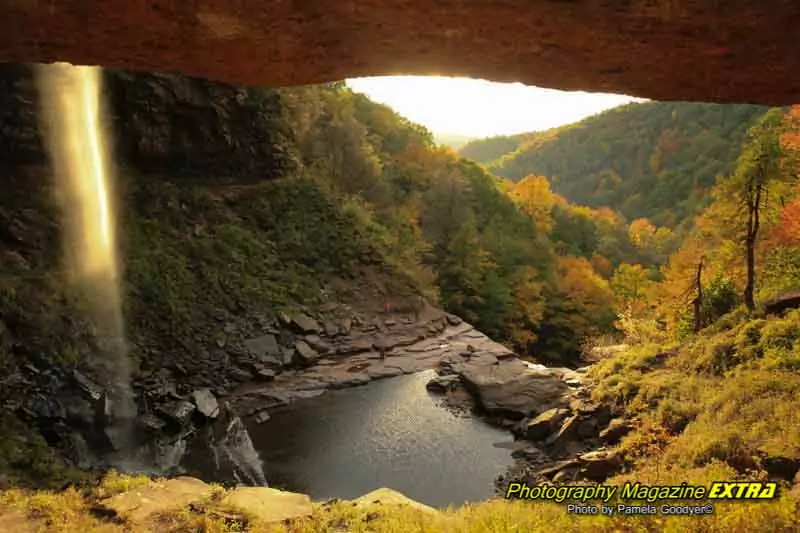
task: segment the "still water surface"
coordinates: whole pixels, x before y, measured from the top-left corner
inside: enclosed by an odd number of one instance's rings
[[[271,419],[260,425],[252,424],[248,426],[253,441],[262,458],[267,479],[271,486],[308,494],[315,500],[330,498],[350,499],[384,486],[398,490],[413,499],[434,506],[460,505],[464,502],[485,499],[493,495],[493,479],[511,463],[510,450],[494,447],[495,443],[506,443],[512,440],[510,433],[491,427],[478,419],[457,417],[438,405],[437,398],[426,391],[425,384],[434,375],[433,370],[370,383],[365,386],[327,392],[319,397],[300,401],[280,410],[271,411]]]

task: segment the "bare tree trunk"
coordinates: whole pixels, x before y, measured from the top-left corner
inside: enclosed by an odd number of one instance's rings
[[[760,224],[760,207],[762,191],[762,185],[756,185],[754,193],[750,199],[748,207],[748,224],[746,238],[746,284],[744,295],[745,305],[749,311],[753,311],[755,308],[754,294],[755,290],[755,247]]]
[[[699,332],[703,325],[702,309],[703,299],[703,291],[701,279],[704,259],[702,256],[698,264],[695,279],[695,286],[697,295],[693,301],[694,309],[694,319],[693,330],[695,333]]]

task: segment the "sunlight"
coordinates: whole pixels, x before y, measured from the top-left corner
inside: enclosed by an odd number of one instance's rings
[[[364,93],[374,100],[390,106],[403,116],[428,128],[434,133],[457,134],[472,137],[483,137],[543,130],[575,122],[604,110],[631,102],[645,100],[623,95],[561,91],[524,85],[519,83],[500,83],[466,78],[411,76],[392,76],[350,79],[346,82],[353,90]]]

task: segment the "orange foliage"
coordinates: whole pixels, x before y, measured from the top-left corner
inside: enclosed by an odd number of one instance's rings
[[[591,314],[595,314],[612,305],[613,295],[607,282],[597,274],[589,261],[582,257],[566,256],[557,258],[556,270],[558,275],[557,288],[575,308],[587,311]]]
[[[614,267],[610,260],[604,256],[596,253],[591,256],[590,262],[595,271],[601,276],[605,279],[610,279],[614,271]]]
[[[773,230],[768,239],[771,246],[791,246],[800,244],[800,196],[798,196],[783,208],[778,226]]]
[[[651,246],[657,228],[646,218],[639,218],[630,223],[629,229],[629,237],[634,246],[640,249],[645,249]]]

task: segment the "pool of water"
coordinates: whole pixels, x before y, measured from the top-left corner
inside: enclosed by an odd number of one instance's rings
[[[263,424],[248,424],[250,435],[261,457],[268,482],[273,487],[309,494],[315,500],[337,497],[348,500],[380,487],[391,487],[420,502],[440,507],[485,499],[493,495],[493,481],[511,462],[510,451],[494,445],[512,441],[509,433],[490,426],[478,419],[456,416],[437,404],[438,399],[427,392],[424,385],[435,373],[428,371],[370,383],[361,387],[326,392],[322,396],[300,401],[271,413],[271,419]]]

